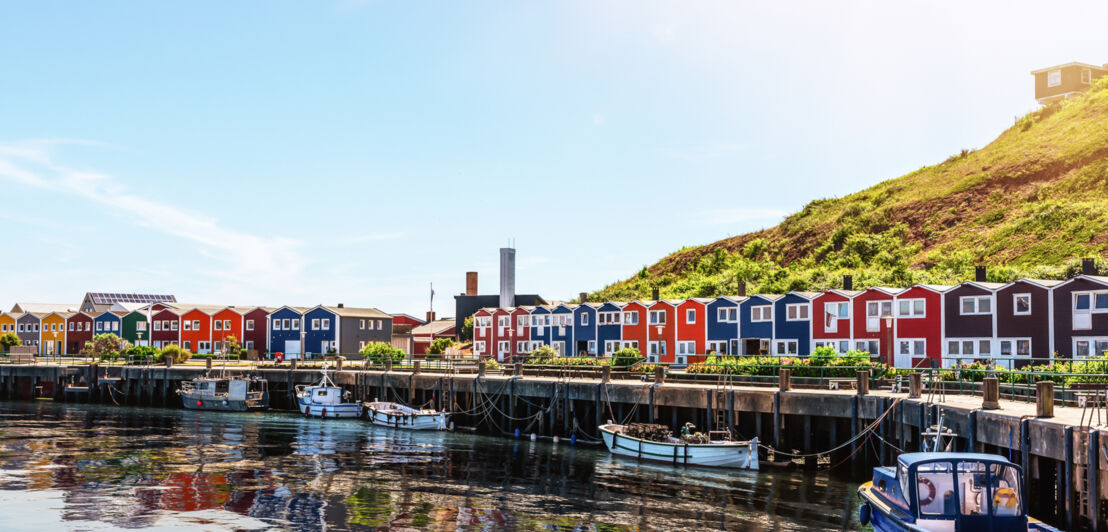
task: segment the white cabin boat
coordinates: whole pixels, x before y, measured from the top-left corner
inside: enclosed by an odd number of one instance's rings
[[[177,392],[181,397],[184,408],[195,410],[235,411],[266,410],[269,405],[269,395],[267,391],[267,380],[255,377],[246,378],[236,377],[199,377],[182,383],[182,387]]]
[[[349,393],[345,392],[330,379],[325,368],[321,370],[322,378],[317,385],[299,385],[295,386],[298,408],[299,412],[307,417],[336,418],[357,418],[361,412],[361,404],[354,402],[344,402],[344,399],[348,399]]]
[[[413,430],[446,430],[448,423],[448,417],[446,413],[431,409],[416,409],[402,404],[391,402],[369,402],[364,404],[366,418],[374,424],[379,426]]]
[[[606,446],[615,455],[660,462],[667,462],[675,464],[759,470],[757,438],[742,443],[728,440],[714,441],[704,444],[690,444],[673,437],[664,442],[645,440],[627,435],[624,431],[625,426],[616,424],[607,424],[599,427]]]

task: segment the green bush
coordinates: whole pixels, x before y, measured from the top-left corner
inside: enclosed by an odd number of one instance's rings
[[[703,362],[691,364],[685,369],[686,373],[761,376],[775,376],[780,368],[789,368],[795,377],[822,377],[843,378],[854,377],[859,370],[869,370],[874,378],[890,377],[895,375],[895,368],[889,368],[881,363],[870,360],[867,352],[853,351],[841,356],[828,356],[827,351],[820,351],[818,356],[806,358],[763,356],[755,357],[709,357]]]
[[[171,344],[161,349],[159,356],[159,360],[165,360],[167,357],[173,360],[174,364],[180,364],[186,362],[191,358],[192,354],[189,350],[183,348],[176,344]]]
[[[435,339],[428,348],[428,355],[440,355],[444,353],[446,349],[454,345],[456,343],[452,338],[444,337]]]
[[[548,345],[541,345],[528,354],[527,364],[546,364],[549,360],[554,359],[559,357],[559,353],[552,347]]]
[[[485,360],[486,368],[488,370],[500,370],[500,364],[494,358],[490,358]]]
[[[402,361],[405,355],[404,351],[386,342],[369,342],[358,352],[375,365],[385,364],[385,360],[391,359],[394,364]]]
[[[612,355],[611,365],[614,366],[628,367],[632,366],[646,359],[644,358],[636,347],[626,347],[615,352]]]
[[[20,345],[21,341],[19,337],[14,333],[9,332],[2,335],[0,335],[0,345],[6,353],[11,347]]]

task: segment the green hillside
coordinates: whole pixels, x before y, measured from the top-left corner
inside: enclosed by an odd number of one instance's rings
[[[1077,271],[1081,257],[1097,257],[1102,270],[1108,272],[1108,263],[1102,263],[1108,238],[1108,78],[1100,79],[1088,94],[1025,115],[985,148],[957,154],[942,162],[841,198],[816,200],[775,227],[677,251],[626,279],[590,295],[590,300],[646,298],[657,285],[663,298],[706,297],[735,293],[737,281],[746,281],[748,292],[781,293],[793,290],[839,288],[842,274],[854,274],[855,288],[878,285],[906,285],[919,282],[956,283],[973,278],[973,265],[989,265],[989,281],[1005,282],[1018,277],[1063,278]]]

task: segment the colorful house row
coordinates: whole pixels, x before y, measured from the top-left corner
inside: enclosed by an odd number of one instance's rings
[[[132,311],[78,312],[0,312],[0,334],[15,333],[25,346],[37,346],[39,354],[76,354],[96,334],[113,333],[136,345],[150,345],[160,348],[174,343],[200,355],[220,352],[229,337],[235,337],[242,347],[269,353],[281,352],[288,355],[317,354],[332,352],[355,353],[370,341],[390,342],[392,332],[392,317],[376,309],[319,306],[311,308],[287,307],[278,308],[196,305],[163,302],[150,304]]]
[[[474,314],[474,351],[501,359],[526,354],[540,345],[548,345],[564,355],[606,356],[624,347],[635,347],[652,361],[682,364],[701,359],[705,354],[807,356],[823,345],[842,353],[854,349],[891,357],[899,368],[977,358],[1082,357],[1108,352],[1108,278],[1085,274],[1068,280],[1020,279],[1010,283],[967,282],[956,286],[920,284],[905,288],[874,287],[853,291],[846,280],[843,289],[770,295],[732,296],[678,300],[649,300],[482,309]]]

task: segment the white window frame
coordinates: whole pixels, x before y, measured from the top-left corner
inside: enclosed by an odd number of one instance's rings
[[[959,296],[959,315],[991,315],[993,311],[992,296],[986,295],[974,295],[970,296]],[[989,311],[981,311],[981,305],[982,301],[988,301]],[[972,302],[973,309],[970,311],[966,311],[966,302]]]
[[[662,357],[666,355],[666,341],[648,341],[648,353],[652,356]]]
[[[595,356],[597,353],[596,349],[597,347],[597,340],[587,340],[587,349],[588,353]]]
[[[927,317],[926,298],[905,298],[897,300],[897,316],[901,319],[921,319]],[[917,312],[917,303],[922,303],[923,307],[921,312]],[[908,306],[908,312],[904,314],[903,308],[906,303]]]
[[[1026,353],[1027,358],[1031,356],[1032,340],[1030,337],[1019,337],[1009,338],[1008,337],[998,339],[997,344],[997,357],[1020,357],[1025,356],[1020,354],[1020,343],[1025,342],[1027,346]],[[1009,348],[1010,354],[1006,355],[1004,353],[1004,344],[1009,343]]]
[[[177,320],[170,320],[169,322],[170,330],[173,331],[177,331],[179,326],[179,321]]]
[[[366,328],[366,320],[364,319],[360,319],[359,322],[359,329],[361,330],[365,330]]]
[[[583,326],[589,326],[589,313],[587,312],[582,312],[580,316],[580,325]]]
[[[184,321],[182,325],[184,331],[191,331],[192,329],[192,322],[190,321]]]
[[[506,355],[510,353],[510,342],[506,340],[502,340],[497,342],[497,352],[498,356]]]
[[[706,351],[710,352],[714,351],[716,355],[725,355],[729,354],[728,349],[729,342],[726,340],[709,340],[706,344],[707,346]]]
[[[677,355],[696,355],[696,341],[677,341]]]
[[[686,321],[685,319],[686,324],[696,324],[696,310],[692,308],[688,308],[685,313]]]
[[[286,318],[281,320],[283,330],[293,330],[292,326],[291,325],[291,319]]]
[[[623,311],[623,325],[638,325],[639,321],[639,311]]]
[[[315,318],[311,320],[310,325],[311,330],[320,330],[320,319],[316,318]]]
[[[528,351],[526,350],[527,342],[525,341],[517,341],[516,344],[516,352],[521,353],[525,353]]]
[[[1031,315],[1033,311],[1032,302],[1033,301],[1031,293],[1013,293],[1013,315]],[[1019,306],[1019,301],[1022,297],[1027,299],[1027,311],[1021,312],[1018,310]]]
[[[282,320],[280,319],[272,319],[271,322],[271,326],[272,330],[276,331],[283,330],[282,327]]]
[[[1073,349],[1072,354],[1074,359],[1100,356],[1096,351],[1095,353],[1096,343],[1101,342],[1108,344],[1108,337],[1102,336],[1084,336],[1078,337],[1073,337],[1071,345]],[[1078,343],[1087,343],[1088,354],[1084,355],[1078,354]]]
[[[1085,84],[1091,84],[1092,76],[1091,69],[1086,68],[1081,70],[1080,77],[1080,83]]]
[[[1046,82],[1048,88],[1060,86],[1062,82],[1062,72],[1060,68],[1055,70],[1051,70],[1047,72]]]
[[[223,329],[223,324],[222,320],[214,320],[213,323],[213,330],[218,331],[222,331]]]
[[[774,341],[775,351],[776,356],[796,356],[798,353],[799,342],[794,339],[784,339]]]
[[[323,318],[321,321],[322,330],[330,330],[330,319],[328,318]]]
[[[485,341],[474,341],[474,352],[479,355],[484,354],[485,350],[485,345],[486,345]]]
[[[254,320],[250,319],[245,321],[245,330],[248,331],[254,331]]]
[[[809,321],[810,312],[809,303],[793,303],[791,304],[786,304],[786,321]]]
[[[665,310],[649,310],[649,325],[666,325],[666,314]]]
[[[927,358],[926,338],[897,338],[897,349],[896,354],[907,354],[916,358]],[[913,348],[909,350],[914,352],[914,348],[919,346],[918,342],[922,342],[922,352],[916,353],[918,352],[901,353],[901,348],[907,342],[910,348]]]
[[[773,305],[756,305],[751,307],[751,322],[756,323],[771,322],[773,317]]]

